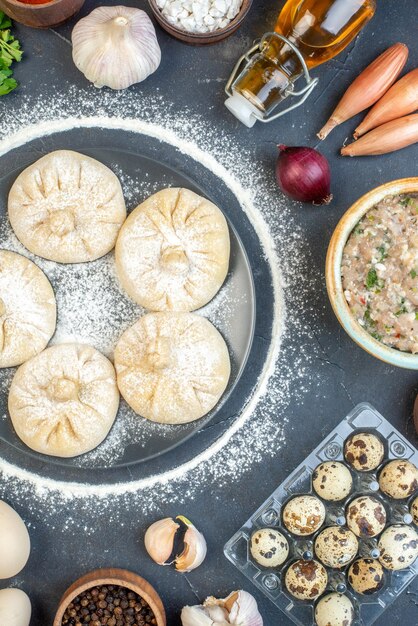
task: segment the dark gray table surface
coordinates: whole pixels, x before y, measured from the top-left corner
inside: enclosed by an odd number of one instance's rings
[[[294,211],[304,231],[313,260],[311,294],[317,305],[314,311],[298,312],[305,323],[319,329],[311,343],[312,363],[307,365],[307,379],[318,379],[320,392],[306,396],[302,404],[290,402],[287,408],[286,444],[277,455],[269,455],[236,483],[206,486],[205,491],[181,508],[204,530],[211,548],[205,565],[185,578],[166,568],[157,568],[144,554],[141,538],[144,529],[155,517],[142,515],[140,505],[118,512],[117,523],[112,522],[111,505],[104,513],[97,507],[97,527],[94,533],[77,538],[64,528],[67,517],[76,515],[76,523],[83,528],[83,508],[76,509],[69,503],[50,516],[48,527],[42,528],[42,513],[30,499],[18,509],[36,531],[32,533],[33,548],[29,565],[18,579],[33,600],[34,610],[31,626],[51,626],[58,598],[74,578],[91,569],[103,565],[125,567],[139,572],[157,586],[167,609],[169,626],[179,625],[179,608],[213,594],[225,594],[233,589],[244,587],[256,595],[266,626],[286,625],[291,623],[225,559],[222,553],[223,544],[250,514],[356,403],[368,400],[417,446],[417,440],[411,420],[413,399],[418,389],[416,374],[380,363],[357,347],[341,330],[328,302],[323,279],[323,270],[327,245],[334,227],[345,209],[363,193],[376,185],[395,178],[418,175],[418,146],[383,157],[352,160],[336,156],[337,150],[349,133],[346,127],[339,127],[321,147],[332,163],[334,200],[331,206],[312,209],[295,205]],[[158,84],[159,94],[180,108],[187,104],[191,111],[205,115],[212,125],[234,136],[235,141],[251,147],[267,168],[273,163],[277,142],[292,145],[316,145],[315,134],[345,88],[361,68],[392,43],[403,40],[410,48],[409,69],[418,65],[417,0],[378,0],[377,14],[365,32],[336,59],[315,71],[322,83],[305,107],[271,125],[257,125],[252,131],[239,124],[223,106],[223,88],[233,65],[246,46],[271,27],[283,2],[256,0],[241,30],[230,39],[210,47],[193,48],[173,39],[158,29],[163,58],[159,73],[134,89],[139,93],[151,94]],[[53,31],[39,31],[17,25],[16,31],[26,51],[25,60],[15,69],[21,88],[0,102],[0,115],[9,107],[18,108],[21,95],[35,101],[39,95],[68,83],[86,91],[90,88],[71,62],[69,39],[73,21]],[[418,624],[418,587],[417,583],[401,596],[376,624],[402,624],[413,626]],[[170,501],[159,503],[160,516],[176,514],[178,510],[174,495]],[[83,16],[100,3],[88,1],[81,12]],[[146,3],[126,2],[148,10]],[[189,451],[200,443],[190,440]],[[2,485],[2,492],[7,494],[7,485]]]

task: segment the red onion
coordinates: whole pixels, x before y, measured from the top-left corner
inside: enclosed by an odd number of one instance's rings
[[[316,205],[325,204],[329,204],[333,198],[330,192],[330,168],[327,159],[315,149],[307,147],[287,147],[283,145],[278,145],[280,151],[276,165],[276,180],[282,192],[293,199],[304,202],[310,202]]]

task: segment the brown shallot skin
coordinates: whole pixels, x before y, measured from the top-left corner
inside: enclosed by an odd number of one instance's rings
[[[391,87],[373,107],[356,129],[353,135],[355,139],[363,135],[367,132],[390,121],[410,114],[418,109],[418,67],[404,76]]]
[[[342,148],[340,153],[344,156],[365,156],[382,155],[396,151],[414,144],[418,142],[418,114],[413,114],[386,123],[371,131],[356,141]]]
[[[386,92],[397,79],[407,60],[409,51],[406,45],[402,43],[396,43],[379,56],[354,80],[345,93],[325,125],[318,133],[318,137],[322,140],[337,126],[376,103]]]

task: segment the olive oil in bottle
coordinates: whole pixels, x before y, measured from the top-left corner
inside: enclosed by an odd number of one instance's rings
[[[289,94],[294,82],[304,71],[300,55],[309,70],[336,56],[349,44],[375,13],[375,0],[287,0],[278,18],[275,28],[276,33],[286,39],[284,40],[271,33],[265,35],[258,51],[251,59],[234,81],[231,88],[232,94],[225,104],[244,124],[251,127],[258,118],[266,116]]]

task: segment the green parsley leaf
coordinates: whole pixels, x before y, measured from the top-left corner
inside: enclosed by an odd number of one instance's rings
[[[373,286],[377,284],[378,280],[377,271],[373,268],[371,269],[370,269],[367,275],[366,281],[366,285],[367,289],[371,289]]]
[[[417,275],[417,271],[414,269],[413,268],[410,272],[410,276],[414,279]]]
[[[13,62],[21,62],[23,52],[20,47],[20,43],[11,33],[10,28],[12,24],[10,19],[2,12],[0,10],[0,96],[8,94],[17,87],[17,82],[12,76],[13,72],[10,68]]]

